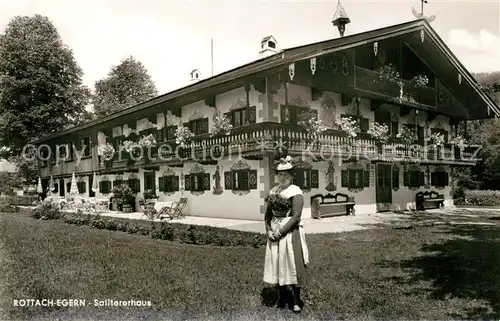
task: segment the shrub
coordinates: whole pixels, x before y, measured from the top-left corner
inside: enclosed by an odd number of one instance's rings
[[[457,205],[461,205],[465,204],[465,198],[466,196],[465,191],[463,187],[457,187],[454,191],[453,195],[454,203]]]
[[[465,193],[465,203],[470,205],[481,206],[500,206],[500,191],[492,190],[466,190]]]
[[[57,205],[50,202],[43,202],[39,204],[35,207],[35,208],[31,210],[31,217],[37,219],[54,220],[63,218],[63,214],[59,209]]]
[[[167,223],[162,221],[161,226],[159,231],[153,231],[151,235],[154,239],[170,240],[170,241],[174,240],[175,236],[174,229]]]
[[[16,205],[12,204],[9,199],[10,198],[0,198],[0,212],[11,213],[20,211],[20,208]]]

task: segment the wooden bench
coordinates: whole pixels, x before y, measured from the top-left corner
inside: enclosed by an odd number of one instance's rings
[[[317,194],[311,197],[311,209],[313,218],[317,218],[333,216],[348,215],[354,215],[354,197],[349,197],[348,195],[340,193],[333,195],[329,193],[325,195]]]
[[[424,192],[420,192],[416,194],[416,206],[417,210],[433,209],[438,208],[443,208],[444,206],[444,195],[438,193],[434,191],[428,191]]]

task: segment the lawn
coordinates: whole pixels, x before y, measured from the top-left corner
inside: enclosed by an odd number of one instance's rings
[[[22,212],[13,214],[0,214],[0,272],[1,306],[4,314],[0,319],[84,319],[88,320],[113,319],[237,320],[276,319],[316,320],[323,319],[461,319],[500,317],[500,260],[499,226],[455,225],[420,226],[405,230],[397,230],[390,227],[338,234],[309,235],[308,240],[311,254],[310,281],[303,294],[307,306],[301,316],[263,306],[260,299],[264,248],[194,245],[155,239],[149,237],[67,224],[60,220],[52,221],[35,220]],[[13,307],[13,300],[22,298],[85,299],[88,306],[63,308]],[[89,306],[95,299],[150,300],[152,307],[114,308]]]

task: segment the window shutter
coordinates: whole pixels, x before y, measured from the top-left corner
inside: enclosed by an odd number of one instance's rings
[[[399,127],[399,123],[395,121],[393,121],[392,124],[392,136],[395,137],[398,133],[399,128],[397,127]]]
[[[360,128],[361,132],[367,132],[369,129],[369,119],[367,118],[360,118]]]
[[[201,125],[201,131],[198,133],[202,134],[210,132],[209,131],[209,120],[208,118],[204,118],[200,121]]]
[[[248,174],[248,183],[249,189],[257,189],[257,180],[258,182],[257,175],[257,170],[250,170]]]
[[[249,124],[255,124],[256,122],[256,107],[254,106],[250,106],[248,109],[247,115]]]
[[[224,113],[224,114],[228,120],[229,122],[229,123],[233,124],[232,113],[233,112],[226,112],[228,113]]]
[[[71,187],[71,182],[67,182],[66,185],[66,190],[69,194]]]
[[[210,190],[210,174],[208,173],[204,173],[203,176],[203,190]]]
[[[286,124],[290,123],[290,112],[289,107],[285,105],[281,105],[281,123]]]
[[[409,172],[404,172],[404,186],[409,186]]]
[[[436,186],[437,182],[436,172],[432,172],[434,173],[431,173],[431,180],[430,185],[432,186]]]
[[[361,187],[363,183],[362,180],[361,181],[361,186],[356,186],[356,170],[353,170],[349,171],[348,169],[348,187],[351,188]],[[358,171],[360,172],[361,178],[362,179],[363,172],[362,170]]]
[[[341,187],[348,187],[349,185],[349,174],[348,170],[342,170],[341,173]]]
[[[370,171],[364,171],[364,182],[363,187],[369,187],[370,173]]]
[[[311,179],[310,177],[311,183],[311,188],[319,188],[319,171],[316,169],[312,169],[311,172]]]
[[[423,140],[424,138],[424,128],[422,126],[418,126],[417,129],[417,134],[418,140]]]
[[[184,176],[185,183],[184,187],[186,191],[190,191],[191,189],[191,179],[189,174],[188,174]]]
[[[399,188],[400,179],[399,176],[399,169],[394,169],[392,175],[393,175],[392,180],[393,189],[394,188]]]
[[[100,181],[99,184],[99,191],[100,193],[104,193],[104,185],[103,183],[105,182]]]
[[[166,188],[165,190],[165,177],[161,176],[159,178],[159,191],[161,192],[165,192]]]
[[[225,189],[227,190],[231,190],[232,188],[232,172],[224,172],[224,179]]]
[[[444,186],[448,186],[450,185],[449,180],[449,173],[447,172],[445,172],[443,173],[444,177]]]
[[[174,176],[173,179],[173,190],[175,191],[179,191],[179,176]]]
[[[425,172],[421,171],[419,173],[419,186],[424,186],[425,184]]]
[[[303,170],[299,169],[292,172],[294,173],[293,183],[298,186],[302,189],[304,184],[303,176],[304,174]]]

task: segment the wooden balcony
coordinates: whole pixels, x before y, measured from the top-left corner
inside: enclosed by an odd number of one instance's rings
[[[475,147],[467,147],[462,151],[449,144],[437,148],[425,145],[424,142],[417,142],[413,145],[405,145],[395,141],[381,145],[367,136],[362,134],[355,138],[348,138],[344,132],[333,130],[328,130],[318,137],[311,137],[303,127],[276,123],[261,123],[234,128],[229,135],[210,136],[209,134],[199,135],[192,138],[188,146],[181,146],[172,140],[160,143],[148,150],[144,150],[143,157],[135,157],[135,161],[127,152],[121,152],[121,159],[117,151],[112,162],[99,164],[101,169],[136,168],[164,164],[181,163],[188,160],[210,163],[227,156],[237,160],[239,154],[243,157],[260,159],[264,152],[274,152],[277,147],[285,146],[292,155],[301,155],[310,156],[317,160],[326,159],[333,157],[366,159],[374,161],[391,161],[462,164],[473,164],[477,161],[474,157]]]
[[[436,88],[425,86],[417,86],[414,82],[407,80],[402,80],[403,86],[403,92],[401,96],[400,85],[394,82],[380,82],[380,74],[379,72],[359,67],[355,67],[355,88],[370,95],[382,96],[391,101],[396,101],[410,106],[421,105],[428,107],[436,108],[437,104],[436,97]]]

